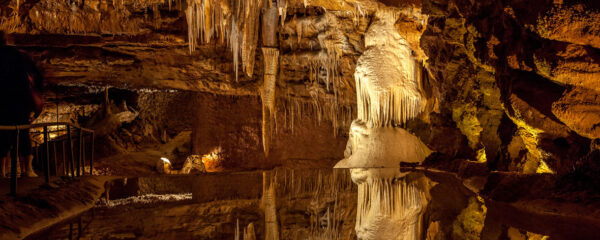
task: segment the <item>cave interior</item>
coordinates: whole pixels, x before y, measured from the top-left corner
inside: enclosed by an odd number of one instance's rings
[[[322,239],[399,240],[484,239],[489,240],[600,239],[600,2],[580,0],[71,0],[0,0],[0,220],[0,239],[233,239],[237,240]]]

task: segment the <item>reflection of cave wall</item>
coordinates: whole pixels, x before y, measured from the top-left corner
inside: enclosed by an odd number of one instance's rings
[[[346,138],[341,136],[335,137],[330,123],[325,122],[319,123],[314,120],[314,116],[304,115],[296,118],[293,131],[285,126],[283,113],[281,108],[277,113],[278,127],[272,138],[272,150],[269,155],[269,159],[265,159],[261,141],[261,103],[259,97],[241,97],[223,96],[208,94],[199,94],[193,103],[196,120],[193,126],[193,152],[200,154],[205,154],[220,146],[224,157],[223,168],[261,168],[285,164],[302,164],[295,167],[332,166],[337,160],[343,157],[343,151],[345,147]]]

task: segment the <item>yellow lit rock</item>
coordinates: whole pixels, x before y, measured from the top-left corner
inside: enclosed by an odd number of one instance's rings
[[[487,162],[487,156],[485,150],[485,148],[482,148],[477,151],[476,159],[477,157],[477,162],[483,163]]]
[[[546,163],[542,160],[540,160],[538,168],[536,169],[536,173],[554,173]]]
[[[461,239],[468,240],[472,239],[474,240],[479,239],[484,226],[484,222],[487,214],[487,209],[482,198],[478,196],[469,199],[469,203],[467,207],[459,214],[453,224],[452,229],[452,239]]]

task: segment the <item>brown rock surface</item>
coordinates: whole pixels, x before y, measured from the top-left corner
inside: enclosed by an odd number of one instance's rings
[[[600,93],[596,91],[583,88],[575,88],[569,91],[568,91],[557,101],[552,104],[552,111],[559,119],[576,132],[582,136],[592,139],[600,138]]]

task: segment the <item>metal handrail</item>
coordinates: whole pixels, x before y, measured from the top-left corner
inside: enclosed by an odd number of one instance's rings
[[[73,123],[67,122],[53,122],[51,123],[41,123],[22,125],[1,126],[0,125],[0,130],[21,130],[26,129],[43,127],[52,126],[64,126],[62,125],[74,127],[90,133],[92,133],[95,131],[90,129],[84,128],[80,126]]]
[[[75,124],[67,122],[54,122],[52,123],[42,123],[21,125],[5,126],[0,126],[0,131],[16,131],[16,143],[11,151],[11,185],[10,194],[14,196],[17,190],[17,164],[19,156],[19,134],[21,130],[28,130],[32,128],[43,128],[43,132],[33,132],[43,134],[43,143],[45,143],[45,161],[41,161],[43,167],[46,183],[49,183],[50,169],[50,142],[68,141],[69,158],[68,167],[69,168],[71,177],[80,176],[85,173],[85,139],[84,132],[90,135],[91,141],[91,146],[89,164],[89,175],[93,175],[94,142],[95,138],[95,134],[93,130],[81,127]],[[66,130],[52,132],[66,132],[67,138],[58,140],[57,139],[51,140],[48,135],[49,132],[47,128],[53,126],[66,126]],[[72,128],[78,129],[79,148],[77,162],[74,153]],[[68,175],[66,157],[65,158],[66,153],[63,146],[63,171],[64,175]],[[56,144],[54,146],[54,176],[58,175],[57,167]],[[36,161],[40,162],[39,156],[37,156]],[[37,149],[38,150],[42,144],[38,144]]]

